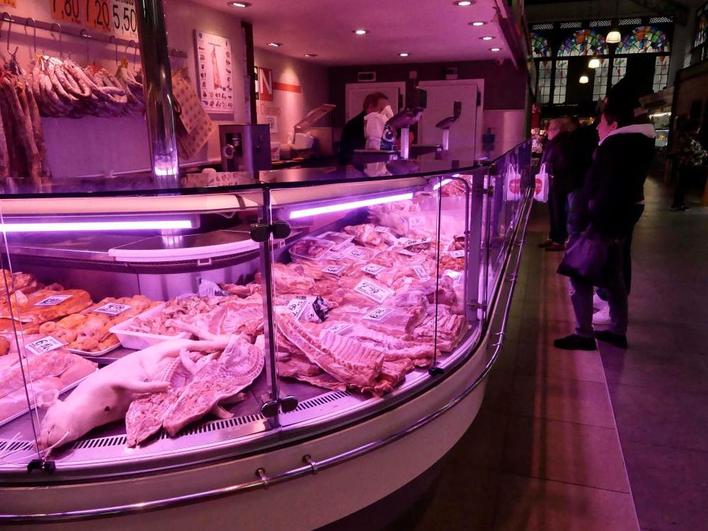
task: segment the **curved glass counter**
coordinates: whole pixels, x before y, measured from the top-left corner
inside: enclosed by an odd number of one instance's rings
[[[55,181],[37,189],[6,181],[0,201],[4,290],[0,306],[0,476],[13,483],[39,480],[26,474],[28,468],[52,469],[40,482],[133,474],[233,457],[335,431],[395,407],[437,384],[472,356],[489,319],[511,243],[522,219],[530,167],[530,143],[524,143],[487,166],[439,161],[379,163],[360,167],[268,171],[254,175],[213,173],[186,174],[171,188],[155,188],[148,176],[95,181]]]

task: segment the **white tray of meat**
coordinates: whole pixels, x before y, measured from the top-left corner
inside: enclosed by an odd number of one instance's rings
[[[191,335],[187,332],[179,332],[172,330],[176,333],[171,334],[159,333],[155,329],[159,321],[158,315],[163,311],[165,304],[161,304],[132,318],[112,327],[109,331],[116,335],[123,347],[137,350],[141,350],[158,343],[177,338],[186,338]],[[168,329],[164,324],[158,325],[164,329]],[[155,330],[149,332],[140,330]]]
[[[323,257],[335,244],[333,241],[310,237],[304,237],[293,244],[289,250],[291,258],[297,258],[305,260],[317,260]]]

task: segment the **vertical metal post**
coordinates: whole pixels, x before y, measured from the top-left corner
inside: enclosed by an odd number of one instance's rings
[[[161,188],[177,187],[179,178],[179,164],[177,148],[173,97],[171,79],[171,72],[167,42],[167,34],[162,0],[136,0],[137,23],[142,63],[147,125],[151,151],[153,177]]]
[[[410,140],[409,127],[401,127],[400,148],[400,157],[403,159],[409,159]]]

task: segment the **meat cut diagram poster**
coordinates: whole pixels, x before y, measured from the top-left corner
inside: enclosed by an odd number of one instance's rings
[[[229,113],[234,111],[233,92],[233,57],[229,39],[219,36],[195,30],[195,36],[199,91],[201,103],[207,112],[218,113]]]

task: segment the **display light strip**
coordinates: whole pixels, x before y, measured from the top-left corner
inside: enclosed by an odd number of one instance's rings
[[[133,221],[98,221],[76,222],[11,222],[0,224],[0,232],[7,233],[34,233],[57,232],[83,232],[161,230],[192,229],[192,221],[185,219],[181,220],[155,220]]]
[[[290,213],[289,219],[297,219],[329,213],[340,212],[373,205],[383,204],[406,200],[411,200],[413,197],[413,192],[393,195],[340,203],[319,207],[308,208],[299,210],[295,210]]]
[[[453,179],[447,178],[441,181],[433,186],[433,191],[435,191],[453,181],[451,180]]]

